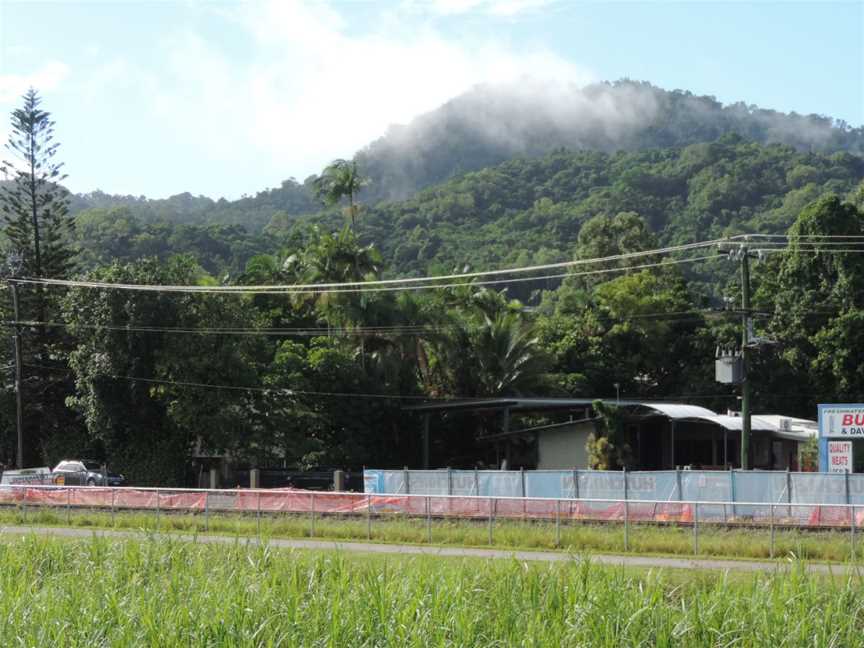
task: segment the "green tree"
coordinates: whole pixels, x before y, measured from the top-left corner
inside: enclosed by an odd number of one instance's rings
[[[817,403],[859,399],[864,389],[864,375],[859,368],[862,349],[861,323],[864,306],[864,259],[860,253],[846,251],[856,243],[839,245],[834,237],[864,235],[864,214],[851,204],[842,202],[837,196],[826,196],[814,202],[802,211],[788,233],[789,250],[773,256],[756,275],[758,284],[753,303],[772,314],[766,326],[767,336],[779,343],[763,358],[757,358],[754,397],[804,415],[812,415]]]
[[[78,342],[68,358],[75,377],[75,388],[67,402],[82,416],[91,439],[100,446],[113,466],[123,471],[135,484],[182,484],[189,454],[197,444],[205,453],[230,451],[242,457],[265,435],[256,425],[261,393],[243,389],[260,385],[254,363],[248,359],[260,356],[261,339],[252,336],[234,337],[216,334],[216,329],[238,327],[246,320],[244,305],[232,296],[117,290],[98,292],[85,288],[71,289],[63,302],[63,314]],[[127,264],[116,263],[89,274],[88,279],[117,283],[189,285],[213,282],[190,257],[177,257],[164,263],[150,258]],[[212,389],[201,385],[227,385],[227,389]]]
[[[31,88],[23,97],[23,106],[12,112],[11,124],[12,130],[6,147],[16,159],[3,161],[0,171],[12,176],[12,184],[4,184],[0,190],[0,204],[6,224],[5,232],[13,248],[24,256],[24,273],[29,276],[55,278],[65,278],[70,270],[73,253],[69,245],[72,221],[68,216],[69,195],[60,184],[67,176],[62,172],[63,164],[54,161],[60,144],[54,140],[54,122],[48,113],[40,108],[41,100],[36,90]],[[40,317],[44,309],[40,307]]]
[[[337,159],[327,166],[319,177],[313,183],[315,194],[328,206],[337,204],[344,198],[348,197],[347,215],[349,216],[352,228],[356,228],[356,221],[360,208],[356,201],[356,196],[362,188],[368,184],[368,179],[361,174],[356,160]]]
[[[13,180],[0,186],[0,212],[5,223],[4,232],[11,248],[23,258],[22,272],[25,276],[44,278],[67,278],[72,268],[73,251],[70,244],[72,220],[68,213],[69,195],[60,184],[66,177],[62,163],[56,161],[59,144],[54,138],[54,123],[49,113],[41,108],[41,98],[32,87],[22,98],[23,105],[11,113],[11,131],[6,147],[12,158],[4,160],[0,169]],[[43,462],[46,449],[57,437],[70,436],[77,424],[64,405],[65,395],[71,386],[64,356],[71,342],[60,328],[48,328],[44,325],[56,312],[56,294],[38,285],[34,287],[22,286],[19,292],[20,319],[35,320],[40,323],[23,331],[23,373],[25,377],[22,392],[25,410],[24,451],[25,463]]]

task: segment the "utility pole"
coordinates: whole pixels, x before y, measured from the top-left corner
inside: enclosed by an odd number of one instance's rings
[[[742,347],[741,351],[742,365],[742,374],[741,393],[742,397],[741,410],[742,423],[741,444],[741,469],[746,470],[749,466],[748,458],[751,433],[750,382],[748,376],[748,368],[750,337],[750,285],[749,262],[749,249],[745,242],[741,247],[742,311]]]
[[[24,468],[23,449],[23,413],[22,390],[22,346],[19,313],[17,286],[13,280],[9,278],[8,283],[10,289],[13,308],[14,326],[15,333],[13,337],[15,361],[15,378],[16,412],[17,443],[16,466],[19,470]]]

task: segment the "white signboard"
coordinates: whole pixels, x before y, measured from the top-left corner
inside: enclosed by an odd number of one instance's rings
[[[820,436],[829,438],[848,437],[857,437],[864,438],[864,405],[857,404],[853,405],[819,405],[819,428]]]
[[[828,440],[828,472],[835,473],[843,473],[852,471],[852,441],[840,441]]]

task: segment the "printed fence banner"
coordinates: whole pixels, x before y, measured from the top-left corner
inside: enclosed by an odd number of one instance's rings
[[[693,524],[698,520],[707,523],[762,525],[773,523],[806,527],[837,527],[864,526],[864,492],[864,483],[856,482],[855,491],[838,489],[840,484],[852,484],[851,475],[785,474],[748,473],[752,484],[741,483],[742,490],[748,491],[756,487],[761,476],[775,481],[771,488],[766,488],[762,503],[755,499],[742,503],[701,500],[680,501],[642,500],[610,501],[567,498],[383,494],[307,491],[292,489],[229,490],[225,491],[57,486],[8,486],[0,489],[0,505],[66,509],[159,511],[210,515],[222,513],[310,515],[354,515],[370,517],[411,516],[415,517],[487,520],[503,519],[559,521],[638,522]],[[682,472],[659,477],[681,478],[686,492],[700,482],[700,476]],[[792,486],[791,501],[783,502],[781,479],[788,479]],[[526,485],[531,483],[530,472],[504,474],[509,482],[526,479]],[[618,485],[614,480],[606,484],[595,479],[593,486],[615,490]],[[641,492],[650,492],[649,482],[642,482]],[[706,484],[717,475],[705,475]],[[844,503],[846,499],[858,508],[853,509]],[[475,478],[482,482],[480,472]]]

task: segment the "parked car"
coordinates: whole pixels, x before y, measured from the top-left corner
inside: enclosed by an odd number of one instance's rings
[[[57,485],[65,485],[94,486],[98,485],[117,486],[123,485],[125,481],[123,475],[108,472],[107,476],[103,473],[101,464],[95,461],[81,460],[63,460],[52,470],[52,482]]]

